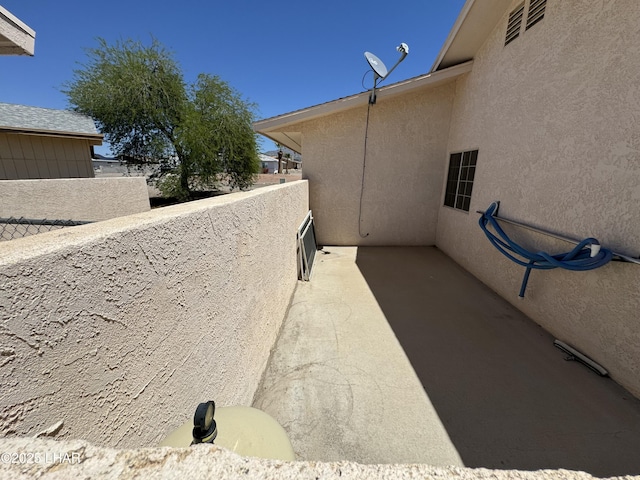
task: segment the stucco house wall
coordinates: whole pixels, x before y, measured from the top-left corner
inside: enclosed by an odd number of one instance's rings
[[[296,230],[308,210],[307,182],[299,181],[190,203],[6,242],[0,250],[0,436],[32,436],[62,420],[61,437],[85,439],[99,445],[114,447],[154,446],[171,431],[192,417],[198,402],[213,399],[221,406],[251,404],[297,281]]]
[[[637,125],[640,103],[640,4],[634,0],[618,0],[610,2],[582,2],[548,1],[544,19],[507,46],[503,46],[509,10],[476,55],[472,72],[458,79],[447,151],[479,149],[470,213],[440,206],[436,245],[561,340],[570,343],[606,367],[614,378],[636,395],[640,395],[640,293],[640,265],[615,263],[590,272],[533,271],[524,301],[516,300],[524,269],[507,260],[491,246],[478,227],[476,210],[485,210],[493,200],[501,200],[500,215],[577,238],[597,237],[605,246],[636,257],[640,252],[640,130]],[[520,242],[555,252],[571,250],[571,244],[550,241],[533,233],[514,228],[510,230]]]
[[[433,245],[435,241],[437,217],[446,148],[455,85],[449,84],[386,99],[381,97],[370,109],[365,168],[363,181],[363,167],[367,112],[366,105],[305,122],[301,127],[303,138],[305,159],[303,177],[310,181],[310,206],[316,219],[318,243],[328,245]]]

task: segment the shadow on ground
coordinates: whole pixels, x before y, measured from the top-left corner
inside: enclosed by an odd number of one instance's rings
[[[598,376],[580,364],[564,360],[565,355],[552,345],[554,338],[461,268],[436,248],[359,247],[357,265],[404,349],[466,467],[535,470],[548,468],[582,470],[597,476],[640,474],[640,402],[612,380]]]

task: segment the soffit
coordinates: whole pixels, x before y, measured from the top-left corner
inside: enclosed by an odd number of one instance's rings
[[[494,29],[514,0],[467,0],[460,13],[432,68],[432,73],[473,59],[480,48]]]
[[[4,7],[0,6],[0,55],[28,55],[33,56],[35,48],[35,31],[29,27],[8,11]]]

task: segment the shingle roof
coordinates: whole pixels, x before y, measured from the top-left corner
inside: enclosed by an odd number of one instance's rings
[[[99,134],[92,118],[79,113],[67,110],[59,110],[28,106],[4,103],[0,103],[0,129],[5,128],[16,130],[21,130],[47,132],[56,132],[95,136]]]

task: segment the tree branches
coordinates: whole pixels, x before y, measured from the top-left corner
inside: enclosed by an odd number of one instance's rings
[[[171,173],[179,178],[179,184],[172,182],[179,196],[188,197],[196,176],[198,184],[209,185],[227,176],[232,187],[246,188],[251,185],[258,170],[257,141],[252,126],[255,106],[243,99],[239,93],[217,76],[201,74],[192,85],[185,85],[181,69],[171,54],[155,38],[149,47],[129,39],[110,45],[103,39],[98,39],[99,47],[87,50],[88,61],[74,72],[73,80],[65,85],[63,90],[75,110],[93,117],[115,154],[120,157],[135,159],[137,163],[153,162],[176,167],[164,169],[163,174]]]

